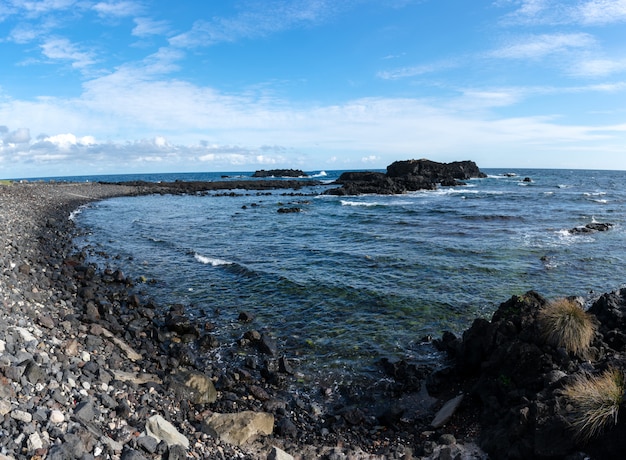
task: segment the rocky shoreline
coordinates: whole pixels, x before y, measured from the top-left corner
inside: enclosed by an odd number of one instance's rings
[[[402,385],[393,383],[376,388],[317,388],[306,394],[293,390],[296,371],[276,347],[276,339],[251,329],[216,362],[207,360],[204,353],[219,345],[211,335],[212,323],[195,324],[185,316],[184,306],[155,306],[140,281],[126,278],[120,270],[101,270],[85,262],[85,255],[77,253],[71,242],[75,231],[69,214],[83,204],[110,197],[135,195],[155,192],[137,185],[40,183],[0,186],[0,240],[3,246],[0,282],[3,302],[0,326],[0,459],[72,459],[285,458],[316,458],[341,459],[415,458],[432,453],[438,459],[440,449],[461,449],[451,431],[428,428],[438,402],[424,394],[411,396],[405,405],[424,410],[406,417],[396,408]],[[243,311],[239,318],[243,323],[250,320]],[[468,452],[481,452],[470,443]],[[411,392],[422,385],[415,383]]]
[[[158,305],[150,297],[149,283],[128,278],[118,269],[99,270],[71,245],[76,230],[68,216],[81,205],[108,197],[170,192],[141,184],[99,184],[27,183],[0,186],[0,239],[3,249],[0,261],[0,288],[3,304],[0,313],[0,459],[181,459],[185,458],[298,459],[463,459],[486,458],[500,459],[529,458],[559,459],[608,458],[624,449],[620,436],[624,422],[616,416],[622,401],[626,346],[626,290],[603,295],[585,313],[574,298],[564,304],[569,309],[559,318],[579,318],[587,334],[572,347],[547,333],[544,321],[552,303],[532,291],[501,304],[490,320],[477,319],[461,338],[447,332],[432,343],[451,357],[437,369],[404,361],[380,360],[387,379],[346,387],[302,388],[291,360],[276,345],[280,331],[271,325],[259,325],[244,311],[238,319],[250,329],[234,344],[219,344],[210,332],[219,325],[186,316],[184,305]],[[582,411],[570,388],[578,382],[592,384],[610,372],[621,394],[593,432],[574,429]]]

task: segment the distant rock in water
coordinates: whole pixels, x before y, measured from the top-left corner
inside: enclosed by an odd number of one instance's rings
[[[386,173],[374,172],[344,172],[335,183],[342,187],[329,190],[325,193],[332,195],[386,194],[400,194],[412,191],[423,190],[435,190],[438,184],[445,186],[465,185],[461,181],[473,178],[487,177],[473,161],[464,161],[448,163],[440,163],[424,159],[416,160],[397,161],[388,166]]]
[[[274,169],[272,170],[259,170],[254,173],[251,177],[259,177],[263,178],[270,177],[309,177],[306,173],[301,170],[289,169]]]
[[[603,223],[593,222],[595,223],[590,223],[583,226],[574,228],[569,230],[569,233],[575,234],[580,233],[593,233],[601,231],[608,231],[613,227],[613,223]]]

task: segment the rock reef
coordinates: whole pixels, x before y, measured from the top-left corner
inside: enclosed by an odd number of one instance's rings
[[[337,195],[384,194],[400,194],[413,191],[424,190],[434,190],[438,185],[447,186],[463,185],[463,180],[486,177],[473,161],[463,161],[448,163],[440,163],[425,159],[413,160],[397,161],[388,166],[386,173],[374,172],[344,172],[335,183],[342,186],[327,191],[326,194]]]
[[[254,172],[252,177],[258,178],[277,177],[295,177],[293,178],[302,177],[309,177],[305,172],[301,170],[289,169],[273,169],[271,170],[258,170]]]

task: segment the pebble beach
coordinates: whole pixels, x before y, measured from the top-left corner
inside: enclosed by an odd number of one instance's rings
[[[120,184],[15,183],[0,186],[0,291],[2,295],[0,327],[0,459],[81,459],[286,458],[372,459],[385,458],[424,458],[413,451],[432,435],[427,454],[437,459],[442,448],[451,451],[451,444],[467,458],[478,458],[481,452],[464,450],[452,434],[436,431],[422,432],[411,423],[410,432],[392,432],[360,410],[343,405],[331,413],[327,408],[303,396],[288,393],[285,383],[295,374],[288,361],[275,348],[275,342],[251,329],[236,346],[237,361],[207,364],[200,370],[191,355],[201,349],[214,347],[209,325],[191,325],[185,318],[183,305],[164,310],[137,293],[142,291],[119,270],[100,270],[85,262],[84,255],[76,253],[71,241],[75,231],[69,215],[80,206],[95,200],[148,192]],[[332,398],[331,389],[319,389],[325,398]]]

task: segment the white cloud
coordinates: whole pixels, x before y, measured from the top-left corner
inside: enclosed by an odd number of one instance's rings
[[[591,25],[601,25],[622,22],[626,22],[626,0],[592,0],[583,3],[576,9],[576,16],[581,23]]]
[[[96,143],[94,136],[88,136],[78,137],[70,133],[60,134],[43,138],[42,142],[46,142],[52,144],[62,151],[70,150],[71,148],[76,146],[85,147],[93,145]]]
[[[9,40],[14,42],[18,44],[24,44],[29,43],[38,38],[44,33],[43,27],[29,24],[20,24],[11,31],[8,37]]]
[[[42,53],[48,58],[52,60],[61,60],[72,61],[72,66],[81,69],[96,63],[92,52],[81,50],[78,46],[72,43],[67,38],[49,38],[41,45]]]
[[[570,71],[571,75],[586,77],[606,77],[618,73],[626,72],[626,59],[617,60],[611,59],[591,58],[586,60],[582,60],[573,65]]]
[[[585,49],[593,46],[596,42],[593,36],[585,33],[574,33],[570,34],[552,34],[532,35],[516,39],[513,41],[489,53],[490,56],[498,58],[519,59],[538,59],[549,55],[561,53],[574,49]]]
[[[380,161],[381,159],[379,156],[375,155],[369,155],[369,156],[361,158],[361,162],[366,163],[376,163]]]
[[[167,33],[170,28],[169,24],[165,21],[158,21],[148,18],[141,17],[143,18],[135,18],[134,21],[136,25],[132,32],[133,36],[141,37],[145,37],[153,35],[163,35]]]
[[[93,10],[103,17],[127,17],[136,15],[141,13],[143,9],[142,5],[138,2],[134,1],[128,1],[124,0],[118,1],[110,0],[112,1],[105,1],[96,3],[93,7]]]

